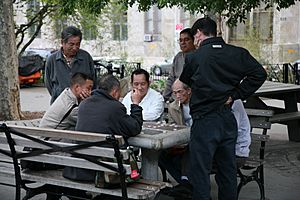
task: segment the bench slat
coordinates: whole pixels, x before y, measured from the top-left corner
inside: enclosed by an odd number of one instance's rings
[[[270,136],[268,135],[264,135],[255,133],[251,133],[251,140],[254,141],[266,141],[264,142],[269,141]]]
[[[39,181],[37,182],[61,186],[66,187],[75,188],[92,192],[108,194],[116,196],[121,196],[121,189],[119,188],[115,189],[111,189],[97,188],[95,187],[94,183],[79,182],[69,180],[61,176],[61,171],[57,170],[50,170],[46,172],[48,173],[39,173],[35,171],[27,170],[26,173],[22,173],[22,177],[26,180]],[[153,197],[158,193],[160,188],[156,187],[149,187],[148,190],[140,189],[139,188],[139,183],[132,183],[134,184],[129,184],[127,188],[128,196],[129,198],[138,199],[149,199]]]
[[[245,108],[246,112],[249,116],[253,116],[268,117],[272,117],[274,113],[275,112],[271,110],[255,109]]]
[[[106,168],[90,162],[82,159],[71,157],[62,156],[58,155],[38,155],[40,156],[35,156],[27,158],[23,158],[22,160],[36,161],[39,162],[49,163],[66,166],[83,168],[88,169],[104,171],[111,172],[114,172]],[[126,164],[123,164],[124,167],[126,171],[126,174],[130,174],[131,172],[131,170],[130,165]],[[115,163],[103,161],[103,163],[109,164],[117,168],[117,163]]]
[[[300,112],[289,112],[291,113],[287,113],[277,114],[275,115],[271,118],[270,119],[271,122],[276,123],[285,122],[293,120],[300,119]]]
[[[108,135],[109,134],[95,133],[86,132],[74,131],[66,130],[50,129],[35,127],[29,127],[21,126],[9,125],[9,127],[14,129],[15,130],[28,135],[39,136],[43,137],[60,138],[73,140],[80,141],[104,141]],[[125,144],[125,142],[122,136],[116,135],[115,136],[121,146]]]
[[[114,149],[110,148],[98,147],[91,147],[87,149],[78,150],[75,152],[81,153],[87,155],[92,155],[101,157],[101,156],[110,158],[114,158]],[[16,146],[24,147],[39,148],[49,148],[44,145],[37,143],[35,143],[29,140],[21,138],[14,137],[14,140],[16,144]],[[77,144],[63,143],[64,142],[47,141],[47,142],[58,145],[62,147],[73,146]],[[120,149],[120,151],[122,155],[124,160],[126,160],[129,158],[129,154],[128,150]],[[7,144],[7,140],[5,136],[4,135],[0,133],[0,144]],[[7,150],[9,150],[8,148],[7,146]]]
[[[260,159],[256,158],[251,158],[251,157],[247,159],[245,165],[244,163],[244,167],[257,167],[265,163],[264,162],[264,161]]]
[[[249,116],[250,124],[252,128],[266,129],[270,129],[271,127],[271,122],[267,122],[264,118],[265,117],[255,117]]]

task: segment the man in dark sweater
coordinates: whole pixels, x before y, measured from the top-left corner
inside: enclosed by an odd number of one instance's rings
[[[137,90],[132,92],[131,97],[132,101],[131,108],[131,115],[126,114],[126,109],[123,104],[119,102],[120,94],[120,82],[112,75],[106,75],[101,78],[99,82],[98,89],[92,92],[92,95],[80,103],[78,111],[78,118],[75,130],[80,131],[109,134],[121,135],[126,138],[137,135],[141,132],[143,123],[142,112],[142,108],[138,105],[142,99],[142,95]],[[70,179],[84,181],[93,181],[95,177],[95,171],[75,168],[70,167],[66,167],[63,172],[63,176]]]
[[[239,99],[243,100],[247,98],[251,95],[262,85],[266,78],[266,73],[262,66],[252,57],[248,51],[242,48],[226,44],[222,38],[216,36],[216,23],[209,18],[201,18],[196,21],[192,27],[192,32],[195,39],[195,43],[200,47],[194,52],[186,56],[184,69],[179,79],[188,85],[192,88],[192,94],[190,102],[190,114],[192,115],[193,123],[191,130],[190,153],[190,171],[189,178],[193,186],[193,200],[210,200],[210,174],[214,157],[218,167],[216,176],[216,180],[219,188],[218,198],[224,200],[235,200],[237,196],[236,164],[235,157],[235,147],[237,135],[237,124],[234,116],[231,110],[231,106],[234,100]]]
[[[141,132],[143,122],[142,113],[142,108],[138,105],[141,101],[142,97],[138,90],[134,90],[131,96],[132,102],[131,106],[130,115],[126,115],[126,109],[123,104],[119,102],[120,94],[120,83],[113,75],[108,75],[101,78],[99,85],[97,90],[93,91],[92,96],[88,98],[80,104],[78,112],[78,119],[77,124],[75,130],[81,131],[92,132],[96,132],[108,134],[116,134],[124,136],[126,138],[137,135]]]

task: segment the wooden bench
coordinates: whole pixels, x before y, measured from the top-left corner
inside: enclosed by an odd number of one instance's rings
[[[269,139],[269,135],[267,135],[267,131],[271,128],[271,124],[270,119],[273,115],[273,111],[269,110],[253,109],[246,109],[247,114],[249,118],[251,126],[251,139],[252,139],[250,147],[250,155],[243,167],[238,170],[238,177],[240,178],[238,186],[238,194],[239,194],[243,186],[250,182],[254,181],[258,184],[260,191],[260,199],[263,200],[265,199],[264,180],[264,163],[265,149],[266,143]]]
[[[270,122],[275,123],[282,123],[284,124],[289,121],[300,119],[300,113],[299,111],[297,112],[290,112],[286,113],[276,114],[271,118],[270,117]]]
[[[125,181],[126,176],[130,175],[131,171],[130,164],[124,164],[123,160],[128,160],[129,156],[129,150],[120,148],[125,142],[122,136],[115,136],[97,133],[93,133],[40,128],[1,124],[0,130],[0,177],[9,178],[14,178],[14,183],[3,183],[3,184],[15,186],[16,190],[15,199],[20,199],[21,195],[21,189],[26,189],[26,196],[22,199],[28,199],[35,195],[42,193],[52,193],[51,186],[56,187],[66,187],[90,192],[94,196],[97,194],[107,194],[120,197],[123,199],[153,199],[160,190],[171,185],[168,183],[141,179],[136,182],[128,184]],[[120,175],[121,183],[119,188],[111,189],[97,188],[94,183],[79,182],[67,179],[62,176],[62,170],[51,170],[35,171],[27,169],[23,170],[20,169],[20,159],[30,161],[36,161],[45,163],[58,164],[64,166],[68,166],[106,172],[116,172]],[[40,138],[47,137],[74,141],[74,143],[66,143],[59,141],[46,141]],[[35,148],[42,149],[32,152],[24,151],[24,147]],[[116,162],[101,161],[100,157],[113,158]],[[40,186],[32,186],[32,183],[38,183]],[[99,159],[92,159],[91,156],[97,156]]]

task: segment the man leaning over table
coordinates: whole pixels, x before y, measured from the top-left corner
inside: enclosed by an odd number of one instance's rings
[[[250,54],[246,49],[226,44],[221,37],[216,37],[217,30],[216,22],[206,16],[197,20],[192,27],[195,42],[199,48],[191,54],[186,56],[184,69],[179,79],[192,88],[192,96],[190,102],[190,111],[193,121],[193,125],[191,128],[191,137],[189,145],[190,159],[190,168],[189,179],[193,187],[193,200],[210,200],[210,177],[213,161],[215,161],[217,166],[216,179],[218,187],[218,198],[222,200],[233,200],[237,198],[237,187],[236,166],[235,147],[237,136],[237,124],[234,115],[231,111],[231,106],[234,101],[238,99],[246,99],[251,95],[262,85],[266,78],[266,73],[262,66]]]
[[[50,128],[66,130],[74,130],[76,125],[77,119],[78,106],[80,102],[85,98],[81,96],[83,89],[85,93],[90,95],[93,85],[93,78],[85,74],[81,73],[75,73],[71,78],[71,86],[67,88],[61,93],[53,104],[49,108],[46,112],[41,120],[39,127],[44,128]]]
[[[100,80],[98,84],[98,89],[93,91],[91,96],[83,101],[79,106],[78,115],[78,119],[75,130],[78,131],[122,135],[126,140],[126,138],[138,135],[141,131],[143,123],[142,112],[142,107],[138,105],[142,98],[141,94],[138,90],[134,90],[131,94],[132,104],[130,105],[131,109],[130,114],[128,115],[124,106],[119,100],[120,96],[120,83],[117,78],[112,75],[105,75]],[[95,171],[75,168],[71,167],[66,167],[63,172],[63,176],[72,180],[87,181],[94,181],[96,173]]]
[[[49,108],[44,115],[38,127],[47,128],[67,130],[74,130],[76,125],[77,120],[78,106],[81,101],[86,98],[81,95],[84,90],[84,94],[90,95],[93,84],[93,78],[85,74],[77,72],[71,76],[71,83],[70,87],[64,89],[64,90],[58,97],[55,101]],[[47,193],[47,200],[57,200],[61,199],[62,194],[66,194],[78,196],[85,198],[89,197],[85,191],[72,189],[67,187],[56,187],[55,189],[57,194]],[[73,141],[67,140],[62,141],[58,138],[50,138],[51,141],[71,142]],[[74,200],[79,198],[69,198]]]
[[[143,109],[143,117],[144,121],[158,121],[160,118],[164,110],[164,100],[162,95],[158,92],[150,88],[150,76],[148,72],[146,70],[142,69],[137,69],[131,73],[131,81],[132,89],[124,98],[122,102],[126,108],[127,109],[127,113],[129,114],[131,110],[132,98],[132,93],[133,91],[137,91],[142,95],[142,99],[140,103],[139,104]]]

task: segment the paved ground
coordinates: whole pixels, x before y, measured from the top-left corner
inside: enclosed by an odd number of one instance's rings
[[[271,136],[271,141],[267,143],[266,152],[265,179],[266,195],[267,199],[274,200],[300,200],[300,143],[290,142],[288,140],[286,127],[281,125],[274,124],[269,132]],[[41,87],[36,87],[32,88],[21,88],[21,107],[23,111],[45,111],[49,106],[50,98],[45,88]],[[258,193],[259,191],[257,187],[254,183],[251,183],[243,188],[239,199],[244,200],[252,200],[259,199]],[[13,188],[5,186],[0,186],[0,200],[13,200],[14,198]],[[213,199],[217,199],[217,188],[212,176],[212,195]],[[282,102],[278,101],[267,101],[268,104],[282,105]],[[33,199],[36,200],[44,199],[46,198],[42,195]]]

